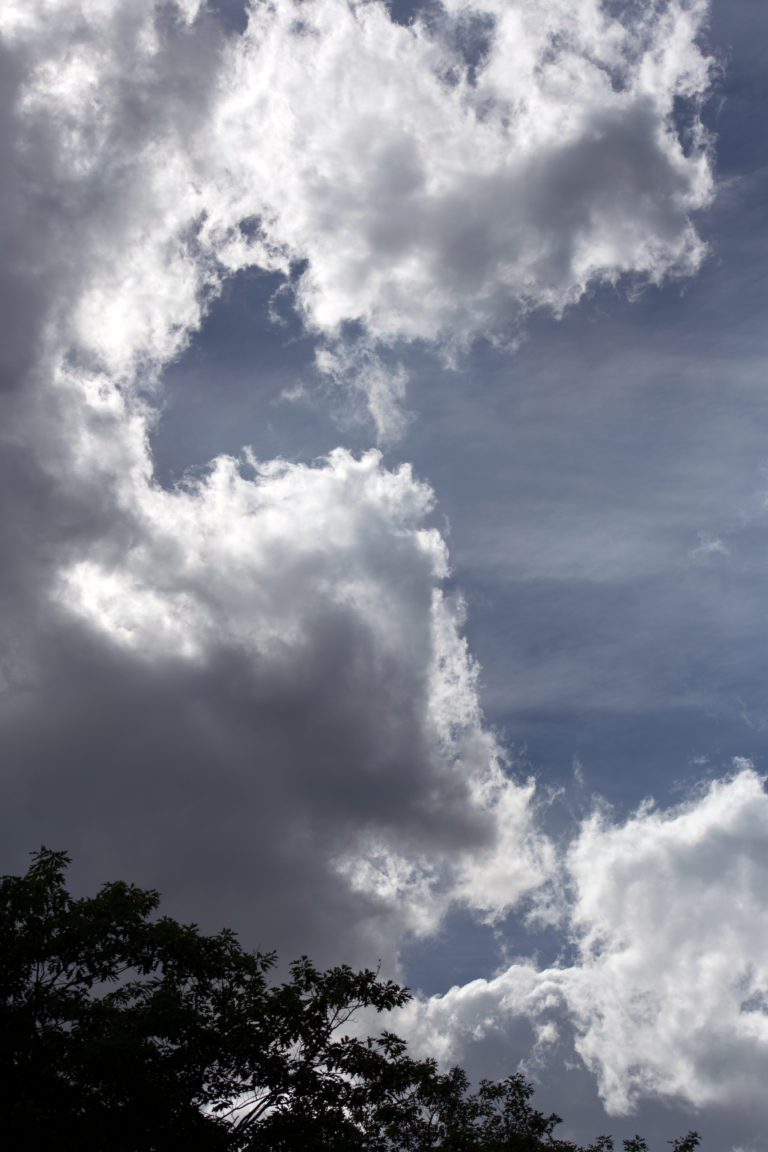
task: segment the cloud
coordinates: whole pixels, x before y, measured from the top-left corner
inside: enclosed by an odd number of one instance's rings
[[[310,327],[332,336],[353,319],[375,340],[463,340],[505,333],[520,311],[545,305],[559,312],[596,281],[614,281],[627,272],[649,281],[696,269],[704,250],[690,223],[690,212],[707,203],[712,190],[704,139],[690,139],[687,154],[671,120],[675,98],[699,99],[708,86],[709,63],[694,41],[707,7],[703,4],[642,5],[621,24],[592,0],[571,4],[489,4],[480,10],[452,2],[431,22],[416,19],[408,28],[391,22],[383,5],[319,2],[254,7],[245,37],[232,46],[226,88],[217,104],[207,159],[231,175],[208,223],[212,236],[250,212],[261,221],[262,235],[307,266],[298,283],[298,303]],[[471,63],[466,59],[468,34],[479,22],[485,36]]]
[[[572,921],[578,937],[585,973],[571,983],[567,994],[579,1028],[578,1052],[597,1073],[608,1108],[621,1111],[646,1094],[687,1097],[694,1105],[742,1101],[760,1103],[768,1055],[768,978],[765,904],[768,801],[759,776],[744,764],[731,780],[713,783],[702,797],[666,814],[644,809],[620,828],[611,827],[599,814],[586,824],[570,855],[569,867],[577,892]]]
[[[3,524],[8,547],[0,583],[5,611],[2,708],[9,797],[3,815],[6,850],[15,859],[36,842],[64,843],[80,862],[81,876],[124,874],[162,888],[177,911],[241,928],[249,941],[324,958],[369,959],[375,948],[392,967],[403,932],[426,932],[471,891],[473,860],[503,851],[515,828],[522,848],[515,862],[499,861],[494,908],[515,902],[545,879],[548,855],[532,821],[532,785],[515,783],[478,704],[475,668],[461,634],[462,608],[442,592],[449,565],[444,541],[428,522],[434,496],[405,466],[389,471],[375,451],[356,458],[341,449],[313,465],[222,456],[171,491],[155,482],[149,443],[166,365],[183,349],[225,276],[242,261],[289,269],[293,253],[240,223],[267,190],[245,205],[233,171],[249,111],[219,140],[245,40],[229,41],[198,4],[33,3],[5,5],[0,19],[9,88],[2,138],[8,210],[2,220],[12,257],[2,270],[6,345]],[[372,353],[370,397],[387,405],[381,366]]]
[[[127,380],[142,368],[171,358],[200,318],[200,291],[208,272],[196,264],[191,227],[203,208],[182,142],[185,131],[202,115],[217,63],[221,37],[209,20],[192,34],[189,25],[199,6],[191,3],[156,10],[153,4],[50,4],[40,0],[27,5],[5,4],[0,22],[8,88],[3,136],[5,194],[3,224],[10,254],[3,271],[3,299],[12,302],[3,312],[5,344],[21,363],[30,364],[45,350],[98,358],[102,368]],[[14,290],[24,302],[25,322],[17,327]]]
[[[768,1059],[768,944],[765,896],[768,864],[768,798],[762,781],[748,761],[738,761],[731,777],[717,781],[676,808],[658,812],[650,800],[625,822],[615,822],[608,812],[597,810],[582,825],[564,860],[571,942],[576,954],[542,970],[533,960],[518,960],[492,980],[479,980],[408,1007],[402,1019],[417,1045],[439,1052],[445,1061],[465,1056],[473,1044],[494,1043],[506,1036],[508,1053],[514,1051],[513,1035],[527,1022],[524,1054],[529,1072],[542,1075],[577,1054],[595,1075],[606,1111],[616,1115],[633,1111],[641,1100],[655,1097],[703,1109],[715,1105],[746,1109],[757,1124],[765,1120],[764,1084]]]
[[[719,537],[704,533],[699,533],[700,542],[696,547],[690,550],[689,554],[692,560],[699,562],[709,561],[718,556],[726,558],[730,558],[730,550],[727,544]]]
[[[695,270],[705,254],[690,217],[713,192],[706,141],[699,131],[682,140],[673,116],[676,100],[703,98],[711,65],[695,41],[707,8],[700,2],[639,4],[619,23],[596,2],[488,4],[480,12],[452,3],[407,27],[392,23],[383,6],[326,0],[253,6],[245,34],[227,36],[200,4],[10,0],[0,12],[4,231],[9,256],[0,274],[4,431],[2,527],[8,544],[0,581],[4,612],[3,716],[9,797],[0,817],[10,855],[43,841],[72,848],[85,875],[122,874],[167,890],[173,910],[242,928],[249,942],[355,961],[377,948],[391,965],[404,935],[433,932],[450,906],[462,905],[495,924],[527,897],[546,916],[560,891],[553,847],[538,825],[533,784],[512,779],[497,737],[484,722],[459,602],[446,595],[447,548],[429,520],[434,497],[409,469],[340,450],[313,464],[224,456],[171,491],[156,483],[148,445],[166,365],[182,351],[226,277],[249,265],[283,273],[308,331],[318,338],[320,370],[362,391],[381,433],[402,428],[403,373],[384,368],[399,342],[436,341],[447,355],[481,335],[504,342],[530,309],[561,311],[598,283],[646,283]],[[683,1095],[695,1103],[755,1094],[765,1051],[764,885],[765,795],[749,768],[668,815],[644,809],[620,826],[599,815],[584,826],[565,863],[576,962],[543,970],[528,962],[413,1009],[435,1053],[516,1018],[531,1024],[540,1054],[569,1026],[611,1109],[625,1109],[646,1093]]]
[[[376,359],[376,347],[405,341],[438,341],[445,352],[481,336],[508,341],[523,313],[542,306],[559,313],[594,284],[629,277],[638,284],[694,271],[705,253],[690,218],[713,194],[707,143],[695,117],[683,140],[673,116],[677,100],[697,104],[707,91],[711,62],[696,44],[706,3],[640,4],[618,21],[595,1],[487,4],[481,11],[453,1],[407,27],[393,22],[382,4],[329,0],[252,6],[246,32],[229,36],[197,2],[169,5],[11,0],[0,19],[7,60],[6,191],[9,250],[4,294],[8,353],[15,373],[29,358],[22,345],[48,337],[68,343],[126,380],[178,353],[226,274],[253,265],[291,275],[298,309],[309,330],[330,343],[319,366],[355,378],[383,435],[398,434],[404,377],[395,371],[388,386]]]
[[[234,268],[260,258],[264,248],[304,267],[296,284],[296,303],[307,327],[335,347],[341,340],[352,380],[369,389],[371,415],[384,438],[399,433],[402,379],[396,376],[385,400],[379,374],[369,372],[372,347],[408,341],[437,342],[448,357],[480,336],[513,344],[521,318],[536,307],[560,313],[594,285],[629,277],[634,286],[694,271],[706,253],[690,215],[710,202],[712,185],[706,137],[695,125],[683,142],[672,119],[676,101],[699,102],[707,91],[711,63],[695,43],[707,4],[639,5],[619,23],[594,0],[570,4],[450,4],[405,27],[391,22],[383,5],[321,1],[254,7],[246,34],[230,48],[227,77],[202,149],[202,165],[228,174],[225,185],[217,181],[205,236]],[[249,217],[258,225],[256,254],[237,233],[236,222]],[[351,323],[357,326],[359,356],[351,354],[346,334]]]
[[[381,4],[350,6],[331,0],[253,8],[245,34],[228,37],[199,4],[33,3],[5,5],[0,23],[10,88],[3,134],[11,259],[4,268],[7,422],[15,505],[5,515],[23,522],[9,580],[29,603],[8,682],[15,721],[30,716],[14,697],[19,680],[46,712],[68,771],[83,734],[68,730],[87,703],[70,684],[69,715],[47,697],[65,667],[64,649],[82,653],[82,683],[119,728],[112,700],[124,683],[126,716],[140,708],[154,718],[145,735],[153,777],[184,761],[200,787],[202,749],[244,787],[244,763],[272,759],[285,777],[263,794],[268,806],[314,825],[296,858],[299,874],[344,877],[354,898],[402,911],[402,927],[425,931],[454,899],[497,917],[549,875],[552,850],[531,826],[532,784],[513,785],[477,704],[476,673],[460,634],[460,614],[439,591],[448,566],[438,534],[422,525],[432,499],[405,469],[389,474],[375,456],[356,461],[342,451],[316,467],[220,458],[205,475],[169,493],[155,483],[147,443],[163,368],[184,347],[225,276],[249,264],[289,273],[308,329],[336,344],[321,353],[321,369],[357,380],[382,430],[401,423],[402,373],[387,374],[376,347],[397,340],[466,340],[500,332],[521,309],[546,305],[558,311],[596,279],[632,272],[653,279],[695,266],[702,252],[687,215],[710,195],[707,157],[700,146],[684,154],[668,119],[674,95],[697,96],[707,84],[708,64],[693,42],[702,9],[674,4],[621,27],[584,0],[572,14],[554,4],[544,24],[525,5],[475,16],[458,7],[407,28],[393,23]],[[191,750],[180,685],[194,696],[217,668],[220,683],[207,702],[209,742]],[[18,755],[45,792],[41,734],[17,731]],[[147,697],[149,683],[178,725],[171,752],[154,745],[166,723]],[[84,774],[79,787],[108,803],[111,789]],[[352,321],[361,337],[349,347],[338,340]],[[158,812],[156,839],[168,835],[169,812]],[[135,770],[132,757],[117,756],[116,775]]]
[[[478,704],[475,668],[461,634],[462,612],[440,589],[448,570],[445,544],[426,523],[433,493],[405,467],[388,472],[376,451],[357,459],[342,449],[312,466],[219,457],[204,474],[168,491],[152,482],[139,413],[123,412],[113,390],[76,375],[68,379],[70,453],[51,512],[70,516],[69,538],[34,572],[37,582],[26,620],[28,668],[22,684],[6,679],[4,726],[16,800],[4,809],[6,841],[14,845],[20,836],[66,842],[92,872],[95,860],[159,885],[203,918],[221,910],[252,940],[255,926],[287,951],[308,949],[320,957],[380,954],[393,966],[402,934],[432,931],[452,903],[465,901],[477,859],[496,859],[500,899],[506,908],[546,880],[548,852],[534,824],[532,785],[515,783]],[[93,513],[88,496],[98,490],[102,514]],[[510,837],[519,847],[514,859],[505,859]],[[102,404],[111,418],[97,421]]]

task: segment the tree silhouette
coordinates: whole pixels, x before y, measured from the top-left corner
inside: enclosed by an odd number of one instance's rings
[[[388,1010],[406,1003],[409,992],[375,972],[340,966],[321,973],[305,957],[293,964],[287,982],[269,982],[275,954],[246,953],[229,930],[212,936],[157,913],[159,894],[120,882],[105,884],[95,897],[75,899],[65,890],[66,852],[36,851],[27,875],[0,878],[0,1098],[7,1148],[38,1147],[64,1152],[152,1152],[332,1150],[350,1152],[612,1152],[612,1140],[603,1136],[586,1150],[553,1135],[561,1118],[537,1111],[531,1104],[532,1087],[518,1074],[498,1083],[483,1080],[473,1093],[465,1072],[457,1067],[442,1073],[433,1059],[412,1059],[403,1040],[388,1031],[364,1039],[346,1034],[344,1027],[360,1009]],[[699,1138],[693,1133],[673,1144],[675,1152],[694,1152]],[[644,1141],[624,1141],[625,1152],[644,1152]]]

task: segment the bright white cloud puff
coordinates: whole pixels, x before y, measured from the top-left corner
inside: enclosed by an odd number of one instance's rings
[[[632,1111],[641,1099],[652,1097],[686,1101],[691,1106],[726,1105],[761,1110],[768,1055],[768,923],[765,913],[765,892],[768,881],[768,794],[751,764],[737,762],[734,775],[677,808],[660,812],[648,803],[623,824],[598,811],[584,823],[565,861],[570,935],[577,952],[573,962],[541,970],[532,962],[516,962],[491,981],[479,980],[408,1008],[403,1019],[417,1044],[453,1060],[482,1037],[511,1031],[522,1016],[533,1025],[538,1049],[554,1050],[565,1035],[595,1074],[606,1109],[615,1115]]]
[[[709,84],[709,63],[694,41],[705,4],[636,5],[624,23],[610,17],[596,0],[562,3],[450,3],[435,21],[396,26],[381,5],[320,1],[253,8],[248,31],[233,47],[204,148],[206,162],[229,174],[225,189],[218,189],[208,227],[221,236],[241,217],[258,217],[264,239],[294,260],[308,260],[297,293],[307,323],[325,334],[337,334],[345,321],[356,320],[377,340],[421,339],[461,342],[483,334],[503,336],[521,310],[545,305],[558,311],[581,296],[590,283],[630,274],[649,281],[694,269],[704,253],[689,216],[708,201],[712,187],[703,137],[680,140],[672,117],[676,98],[699,99]],[[234,262],[249,258],[235,247]]]

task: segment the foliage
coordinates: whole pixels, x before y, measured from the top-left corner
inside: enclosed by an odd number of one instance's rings
[[[95,897],[74,899],[65,888],[66,853],[40,849],[26,875],[0,878],[0,1098],[8,1148],[44,1147],[63,1152],[196,1152],[203,1149],[243,1152],[332,1149],[351,1152],[612,1152],[609,1136],[583,1150],[553,1135],[560,1118],[533,1109],[531,1086],[518,1074],[498,1083],[483,1080],[473,1093],[461,1067],[440,1073],[436,1061],[412,1059],[403,1040],[388,1032],[364,1039],[346,1034],[343,1028],[361,1008],[383,1012],[406,1003],[409,992],[369,970],[356,972],[344,965],[321,973],[305,958],[292,965],[290,979],[280,985],[268,979],[275,955],[246,953],[229,930],[210,937],[157,913],[159,894],[120,882],[104,885]],[[674,1152],[694,1152],[699,1138],[693,1133],[674,1143]],[[624,1141],[625,1152],[645,1152],[644,1141]]]

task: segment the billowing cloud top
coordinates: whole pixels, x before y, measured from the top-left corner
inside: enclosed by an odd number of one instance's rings
[[[358,320],[375,340],[469,340],[480,334],[503,335],[520,310],[545,305],[559,312],[597,280],[615,280],[626,272],[650,280],[695,268],[703,252],[688,215],[711,195],[708,161],[701,137],[694,132],[683,146],[672,117],[675,99],[698,100],[708,85],[709,62],[694,42],[705,4],[634,5],[624,22],[610,16],[597,0],[573,3],[497,2],[480,7],[454,1],[436,16],[404,27],[391,22],[383,5],[324,1],[254,8],[246,35],[233,51],[205,155],[230,176],[209,226],[222,233],[250,212],[261,223],[260,237],[292,259],[309,261],[297,291],[306,322],[323,333],[336,334],[345,321]]]
[[[392,22],[383,4],[325,0],[254,5],[244,34],[226,41],[200,4],[12,2],[4,6],[0,27],[11,60],[6,84],[19,83],[8,103],[21,151],[5,178],[16,208],[10,250],[29,244],[15,269],[30,294],[56,293],[55,313],[68,312],[69,337],[117,374],[131,373],[149,357],[165,361],[199,321],[205,298],[227,272],[252,265],[296,273],[296,305],[309,328],[334,342],[352,321],[370,343],[421,339],[459,347],[481,334],[506,341],[523,311],[543,306],[560,311],[594,284],[627,275],[642,282],[694,270],[705,252],[689,216],[712,195],[708,152],[695,110],[708,86],[711,63],[695,42],[707,5],[699,0],[632,5],[618,19],[595,0],[447,5],[406,26]],[[374,413],[386,431],[392,413],[374,399]],[[338,374],[338,361],[321,360],[321,367]]]

